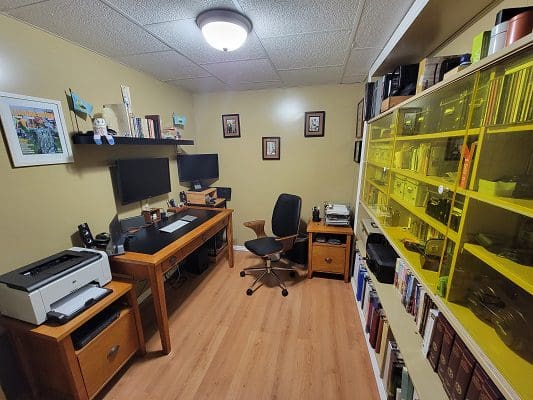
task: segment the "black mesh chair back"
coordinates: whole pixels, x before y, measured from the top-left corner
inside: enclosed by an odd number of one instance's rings
[[[298,233],[300,219],[301,203],[301,198],[295,195],[282,193],[278,198],[273,211],[272,218],[272,233],[278,237],[283,237],[293,235]]]

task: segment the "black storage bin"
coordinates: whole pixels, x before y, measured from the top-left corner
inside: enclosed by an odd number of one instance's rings
[[[382,235],[374,234],[369,236],[366,247],[367,257],[367,264],[369,268],[374,274],[379,282],[386,283],[394,283],[395,266],[398,255],[392,247]]]
[[[308,239],[307,235],[298,235],[295,241],[292,249],[286,252],[285,257],[291,261],[295,263],[303,265],[307,265],[308,255]]]

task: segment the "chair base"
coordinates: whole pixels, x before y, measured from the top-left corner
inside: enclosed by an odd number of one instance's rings
[[[254,288],[256,285],[264,276],[269,275],[273,276],[276,280],[278,285],[282,290],[282,296],[287,296],[288,292],[287,288],[276,273],[275,271],[287,271],[290,273],[291,277],[295,276],[295,271],[293,267],[289,265],[286,267],[272,266],[272,261],[269,257],[265,259],[265,266],[261,266],[244,268],[240,273],[240,277],[244,277],[248,274],[251,274],[252,272],[263,271],[254,281],[251,286],[247,289],[246,294],[250,296],[254,293],[255,289]]]

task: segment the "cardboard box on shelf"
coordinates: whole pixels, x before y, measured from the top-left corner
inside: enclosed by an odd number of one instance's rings
[[[381,108],[381,112],[387,111],[389,109],[401,103],[411,97],[412,96],[391,96],[382,101]]]

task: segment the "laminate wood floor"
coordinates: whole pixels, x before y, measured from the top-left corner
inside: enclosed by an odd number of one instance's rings
[[[244,294],[253,277],[240,278],[239,273],[243,267],[259,264],[260,259],[246,252],[235,252],[235,268],[229,269],[225,260],[196,278],[191,276],[180,288],[167,285],[167,294],[172,352],[166,356],[161,355],[159,335],[155,329],[151,300],[144,301],[141,308],[148,353],[145,357],[135,357],[111,383],[99,397],[103,399],[358,399],[371,400],[379,398],[361,326],[359,322],[352,287],[340,280],[315,277],[311,280],[306,279],[303,271],[293,280],[286,275],[289,297],[281,297],[281,289],[268,282],[250,297]]]

